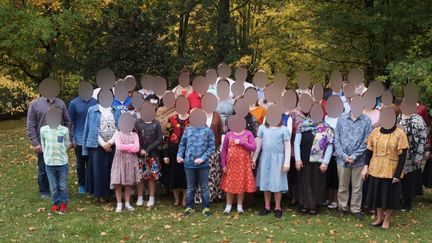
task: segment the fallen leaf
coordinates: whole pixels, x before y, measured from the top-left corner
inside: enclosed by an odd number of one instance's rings
[[[39,213],[41,213],[45,212],[45,208],[40,208],[36,211]]]
[[[106,236],[108,234],[105,232],[101,232],[100,235],[102,236]]]
[[[165,230],[166,229],[170,229],[171,227],[171,225],[164,225]]]
[[[38,228],[35,227],[29,227],[29,231],[34,231]]]

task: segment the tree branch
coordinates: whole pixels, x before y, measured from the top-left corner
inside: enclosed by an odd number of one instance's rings
[[[242,8],[248,4],[251,3],[251,0],[245,0],[245,2],[244,2],[231,10],[229,11],[232,12],[233,12],[241,8]]]

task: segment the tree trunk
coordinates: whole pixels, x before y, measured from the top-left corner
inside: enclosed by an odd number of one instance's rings
[[[179,58],[183,59],[185,54],[186,44],[187,40],[188,28],[190,13],[191,9],[185,9],[185,10],[181,12],[180,16],[179,27],[178,46],[178,48],[177,53]],[[180,6],[181,8],[185,7],[186,1],[182,1],[182,5]]]
[[[229,37],[230,29],[230,17],[229,0],[218,0],[218,12],[217,23],[218,29],[217,27],[216,57],[217,55],[216,61],[219,63],[225,61],[225,60],[229,53],[230,45],[230,35]]]

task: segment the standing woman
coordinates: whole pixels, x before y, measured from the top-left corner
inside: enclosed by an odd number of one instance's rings
[[[120,110],[116,110],[112,108],[113,95],[111,90],[101,90],[98,95],[98,102],[100,103],[89,108],[84,126],[82,154],[84,156],[89,156],[89,165],[87,170],[86,183],[86,191],[91,194],[102,202],[105,202],[108,197],[112,195],[112,191],[110,189],[110,179],[112,163],[114,155],[114,141],[113,136],[117,129],[116,128],[117,122],[120,116]]]
[[[422,172],[422,162],[426,151],[427,135],[427,128],[423,119],[420,115],[414,114],[406,115],[404,111],[403,104],[401,105],[402,113],[398,118],[398,124],[404,128],[409,142],[409,149],[407,155],[407,159],[405,163],[403,172],[404,176],[401,180],[402,192],[402,198],[401,202],[403,211],[409,211],[412,207],[411,203],[415,196],[423,194],[422,179],[421,180]]]
[[[369,176],[368,192],[366,198],[366,205],[370,208],[375,208],[377,212],[377,216],[372,225],[386,229],[390,228],[390,223],[393,210],[400,208],[401,189],[400,180],[407,154],[408,146],[408,140],[404,131],[396,126],[396,117],[394,107],[384,107],[381,111],[381,127],[375,128],[371,133],[368,139],[367,145],[365,165],[362,174],[363,179]]]
[[[317,207],[323,203],[325,198],[326,180],[326,173],[331,156],[333,151],[334,133],[333,129],[325,122],[314,122],[307,118],[297,131],[295,139],[294,149],[296,162],[296,168],[299,173],[298,174],[296,184],[296,197],[297,195],[301,213],[305,213],[308,212],[314,216],[317,212]]]
[[[164,152],[164,162],[167,166],[167,177],[166,175],[167,185],[168,189],[173,191],[175,201],[174,206],[180,206],[180,193],[182,198],[181,202],[183,206],[186,206],[186,177],[183,163],[177,163],[177,157],[178,147],[185,130],[190,124],[189,119],[189,115],[186,108],[185,112],[181,112],[178,105],[176,105],[176,114],[168,119],[168,122],[166,127],[165,140],[166,146]],[[186,101],[188,100],[183,97]],[[189,106],[187,104],[187,109]]]

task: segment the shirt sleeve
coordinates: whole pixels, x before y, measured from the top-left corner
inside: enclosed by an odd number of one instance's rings
[[[221,154],[221,164],[222,168],[225,168],[227,163],[227,158],[228,146],[231,133],[229,133],[225,135],[222,145]]]
[[[44,131],[43,126],[40,130],[40,139],[41,143],[40,143],[42,151],[44,151],[46,143],[45,145],[45,129]]]
[[[353,160],[357,160],[355,159],[360,156],[365,152],[367,148],[368,136],[370,133],[372,129],[372,125],[370,120],[369,118],[366,126],[363,132],[362,142],[360,146],[357,151],[354,152],[351,157],[352,157]]]
[[[75,123],[74,124],[75,120],[76,114],[75,102],[71,102],[69,103],[68,112],[71,122],[71,126],[73,130],[74,129]],[[75,144],[77,143],[73,139],[72,143]]]
[[[150,154],[153,150],[157,148],[163,141],[163,136],[160,123],[158,122],[157,121],[156,130],[156,140],[148,146],[148,147],[146,152]]]
[[[62,104],[63,120],[65,127],[67,127],[69,131],[69,136],[70,140],[69,140],[72,144],[73,142],[73,136],[72,131],[73,131],[72,127],[72,123],[70,118],[69,115],[68,111],[63,101]]]
[[[377,130],[375,130],[380,128],[377,128],[373,130],[368,137],[367,142],[367,149],[373,151],[374,151],[374,138]]]
[[[256,144],[255,139],[253,135],[250,131],[246,131],[247,141],[240,140],[240,145],[242,145],[242,147],[251,152],[256,150]]]
[[[290,140],[291,138],[291,133],[290,133],[288,128],[286,127],[284,127],[283,130],[283,140],[286,141]]]
[[[34,108],[35,104],[34,102],[31,102],[27,113],[27,134],[32,145],[35,146],[40,145],[40,142],[38,141],[38,137],[37,135],[39,131],[37,131],[38,120],[37,119],[37,113]]]
[[[339,119],[336,125],[335,132],[335,139],[334,144],[336,155],[345,162],[348,156],[346,153],[344,153],[342,144],[340,130],[341,132],[341,120]],[[366,137],[367,139],[367,136]]]
[[[184,159],[184,154],[186,149],[187,139],[189,135],[189,130],[187,127],[180,141],[178,150],[177,154],[177,158],[181,158]]]
[[[90,112],[90,108],[87,113],[87,114],[84,125],[83,137],[82,154],[83,156],[87,156],[88,154],[88,150],[86,145],[87,143],[88,133],[89,127],[88,120]]]
[[[64,140],[66,148],[69,148],[70,144],[71,146],[70,133],[68,129],[65,129],[65,142]]]
[[[332,153],[333,153],[333,146],[330,144],[329,144],[326,149],[325,152],[323,160],[323,164],[324,163],[328,165],[330,161]]]
[[[261,138],[262,140],[263,136],[263,125],[259,126],[257,134],[257,137]]]
[[[417,161],[421,161],[423,159],[425,151],[426,151],[427,139],[428,135],[427,133],[427,129],[426,125],[421,117],[420,117],[418,121],[417,128],[416,126],[418,137],[418,141],[415,157],[414,159]]]
[[[301,160],[300,149],[300,145],[302,137],[301,133],[299,132],[297,133],[296,133],[294,145],[294,150],[295,160],[297,161]]]
[[[408,149],[409,148],[409,144],[408,141],[407,136],[404,132],[400,132],[400,134],[397,148],[398,150],[398,154],[400,155],[404,149]]]
[[[212,155],[214,154],[215,150],[215,137],[213,132],[209,129],[208,128],[207,136],[209,139],[207,143],[207,148],[201,157],[201,158],[203,161],[207,161],[211,156]]]

